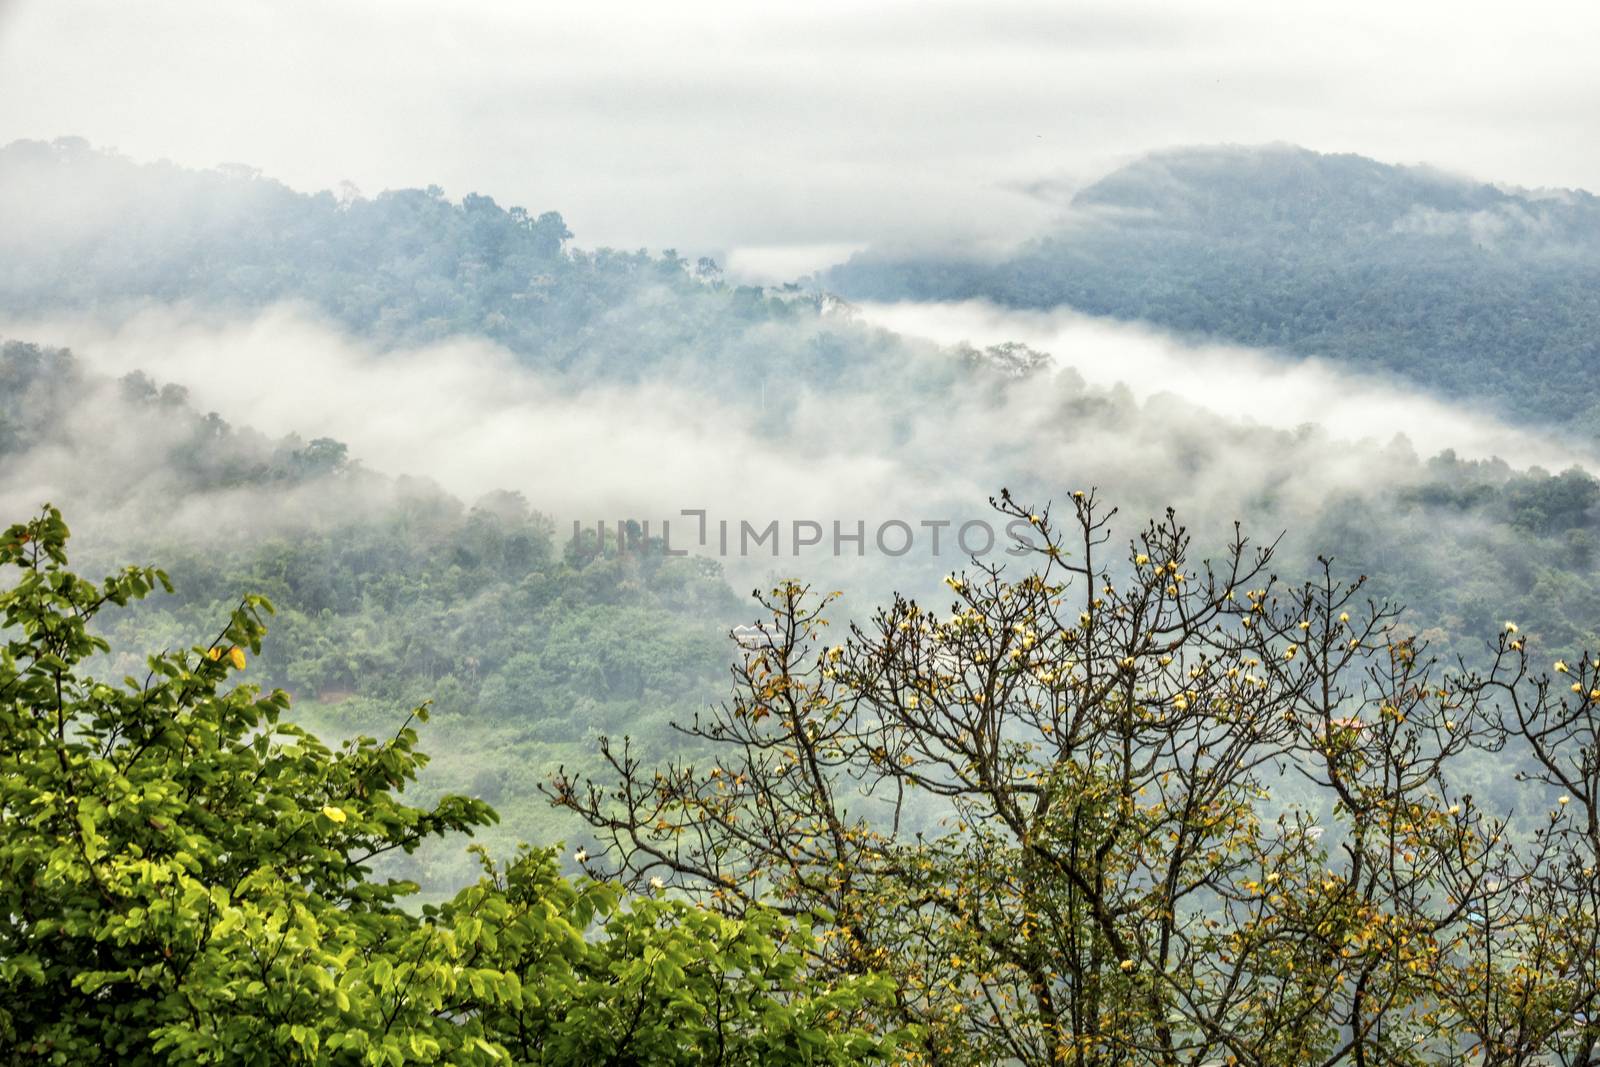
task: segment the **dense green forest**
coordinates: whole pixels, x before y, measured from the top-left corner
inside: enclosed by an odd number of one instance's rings
[[[825,283],[848,298],[938,300],[979,298],[1023,308],[1071,307],[1084,312],[1146,322],[1179,332],[1316,356],[1413,383],[1453,400],[1482,404],[1523,419],[1566,423],[1587,436],[1600,432],[1600,408],[1581,383],[1600,353],[1600,202],[1587,192],[1506,190],[1425,168],[1392,166],[1354,155],[1326,155],[1291,147],[1174,149],[1139,160],[1075,193],[1060,228],[997,260],[870,251],[823,275]]]
[[[127,1062],[692,1062],[1131,1063],[1465,1062],[1474,1047],[1507,1064],[1594,1050],[1595,722],[1600,482],[1583,469],[1547,470],[1218,418],[1198,404],[1095,386],[1022,345],[940,348],[867,326],[824,289],[729,286],[711,262],[575,246],[563,218],[430,191],[302,195],[255,173],[141,165],[71,140],[0,149],[0,196],[38,207],[0,230],[0,311],[35,333],[0,345],[0,501],[18,518],[54,500],[73,522],[76,572],[110,573],[129,559],[159,563],[97,585],[67,571],[64,521],[52,511],[5,534],[4,802],[9,900],[0,1040],[17,1061],[73,1062],[113,1045]],[[1589,356],[1586,197],[1527,198],[1422,172],[1289,151],[1158,157],[1079,195],[1084,221],[1005,266],[859,259],[828,279],[849,293],[1058,304],[1373,366],[1525,416],[1589,419],[1570,372]],[[461,337],[491,339],[573,405],[597,389],[688,384],[829,480],[853,462],[887,472],[857,495],[976,512],[1003,485],[997,515],[1036,531],[1046,551],[1028,560],[782,558],[762,567],[856,594],[838,602],[784,581],[748,600],[717,561],[570,539],[540,501],[508,488],[470,501],[327,437],[269,436],[196,404],[183,382],[101,373],[50,335],[73,316],[113,322],[155,306],[246,317],[288,301],[385,351]],[[1546,287],[1550,230],[1562,234],[1573,268]],[[1294,304],[1323,270],[1328,315]],[[1532,933],[1558,923],[1579,949],[1554,951]],[[729,628],[760,619],[766,644],[734,643]],[[1460,314],[1469,299],[1519,316]]]

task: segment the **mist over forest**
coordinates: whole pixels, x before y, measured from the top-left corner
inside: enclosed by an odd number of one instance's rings
[[[257,174],[144,165],[70,141],[11,145],[0,158],[5,189],[43,197],[30,239],[7,247],[7,333],[69,350],[13,360],[20,388],[100,390],[80,426],[28,403],[45,435],[16,433],[15,498],[84,494],[120,533],[231,537],[378,510],[386,479],[423,479],[468,507],[485,494],[516,491],[562,541],[577,523],[678,520],[680,546],[698,527],[685,508],[734,524],[734,548],[707,563],[768,584],[802,566],[822,584],[865,583],[865,607],[898,586],[924,592],[963,561],[952,528],[937,560],[924,520],[969,521],[1001,486],[1041,503],[1095,485],[1138,523],[1172,505],[1202,537],[1224,544],[1233,520],[1268,542],[1282,535],[1297,567],[1326,552],[1356,573],[1380,574],[1426,626],[1445,620],[1449,639],[1478,643],[1513,609],[1571,643],[1591,636],[1579,606],[1565,617],[1544,597],[1518,602],[1541,569],[1572,570],[1587,557],[1593,439],[1566,425],[1543,426],[1506,416],[1489,390],[1462,401],[1439,382],[1403,384],[1334,348],[1300,359],[1292,348],[1243,348],[1219,328],[1206,336],[1058,310],[1048,315],[968,302],[854,305],[810,280],[776,288],[726,283],[716,265],[660,253],[584,249],[556,212],[503,208],[483,194],[452,202],[435,189],[348,200],[298,194]],[[1271,166],[1288,150],[1268,147],[1257,183],[1237,196],[1268,221],[1293,213],[1309,196]],[[883,552],[873,533],[895,519],[922,535],[902,557]],[[1485,566],[1453,583],[1415,577],[1431,566],[1478,558]],[[866,526],[864,549],[833,553],[832,523]],[[346,479],[321,500],[295,464]],[[793,522],[810,519],[825,527],[819,546],[794,545]],[[740,543],[739,522],[762,530],[777,519],[782,538]],[[1435,186],[1392,177],[1426,211]],[[99,407],[119,411],[109,425],[142,429],[107,438]],[[1174,266],[1167,283],[1214,295]],[[201,518],[168,499],[176,477]],[[1220,153],[1248,179],[1250,154]],[[1430,329],[1439,335],[1458,318],[1445,306]],[[35,364],[73,384],[31,381]],[[318,454],[327,469],[279,454]],[[1498,349],[1483,367],[1517,365]],[[1392,299],[1429,300],[1386,285]]]
[[[544,186],[442,183],[365,192],[276,175],[269,163],[182,163],[58,130],[0,144],[0,1049],[12,1063],[1600,1064],[1600,199],[1532,171],[1466,174],[1457,155],[1429,163],[1324,148],[1157,138],[1080,154],[1070,175],[999,151],[980,194],[944,177],[876,229],[841,223],[887,202],[869,166],[858,206],[728,237],[751,210],[712,197],[651,220],[676,244],[622,249],[561,200],[524,203],[599,147],[577,146]],[[983,226],[926,221],[968,197],[1013,204]],[[1143,16],[1106,28],[1102,46],[1165,48]]]

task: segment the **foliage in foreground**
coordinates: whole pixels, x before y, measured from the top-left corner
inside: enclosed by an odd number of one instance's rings
[[[0,535],[0,562],[11,574],[0,600],[6,639],[0,671],[0,1052],[10,1062],[229,1063],[839,1063],[875,1058],[890,1045],[860,1024],[889,993],[886,980],[861,973],[816,985],[808,964],[818,949],[806,925],[759,908],[733,918],[652,891],[625,902],[611,884],[563,880],[551,851],[528,850],[503,867],[484,859],[484,877],[445,904],[414,914],[400,907],[414,885],[374,879],[369,864],[384,853],[412,850],[427,838],[483,827],[496,817],[483,802],[451,795],[424,809],[398,799],[425,761],[409,721],[388,740],[361,738],[333,751],[285,718],[287,697],[233,681],[260,649],[268,603],[248,596],[210,645],[150,657],[145,677],[114,684],[84,676],[81,661],[108,648],[90,629],[98,613],[168,585],[161,571],[131,568],[97,584],[68,571],[63,518],[52,509]]]
[[[1064,528],[1002,497],[1001,513],[1030,524],[1039,567],[1013,578],[992,567],[952,576],[949,612],[899,599],[834,645],[825,641],[825,606],[793,583],[773,591],[766,637],[747,652],[733,701],[685,727],[706,744],[708,759],[647,765],[626,745],[604,745],[611,779],[557,778],[552,798],[584,816],[608,845],[590,864],[633,882],[663,878],[732,916],[765,904],[836,917],[814,960],[824,975],[882,969],[896,980],[895,1018],[919,1028],[921,1060],[937,1064],[1594,1064],[1600,1061],[1600,660],[1587,653],[1532,677],[1526,636],[1510,621],[1489,651],[1487,672],[1441,668],[1388,605],[1325,572],[1299,588],[1276,582],[1267,552],[1237,539],[1218,566],[1191,561],[1188,533],[1168,515],[1119,552],[1108,548],[1110,516],[1089,493],[1076,493]],[[1475,793],[1484,770],[1516,780],[1524,804],[1514,814]]]

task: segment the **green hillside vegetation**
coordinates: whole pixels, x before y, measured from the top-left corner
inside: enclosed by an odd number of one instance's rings
[[[111,649],[93,630],[97,619],[170,584],[161,571],[131,567],[96,583],[66,569],[67,529],[55,510],[0,534],[5,647],[0,669],[0,1019],[0,1053],[9,1063],[452,1064],[536,1063],[769,1064],[859,1063],[881,1058],[891,1045],[872,1030],[871,1011],[890,995],[886,980],[862,975],[827,984],[811,975],[805,961],[815,943],[807,927],[760,908],[731,919],[649,890],[624,900],[612,884],[563,879],[550,851],[534,849],[482,863],[481,876],[438,906],[406,909],[416,884],[373,875],[374,860],[492,824],[496,813],[482,800],[450,795],[416,807],[401,798],[427,759],[414,748],[424,711],[392,715],[384,734],[328,748],[291,717],[287,693],[240,681],[256,671],[270,603],[245,595],[202,643],[150,656],[121,683],[91,676],[86,666]]]
[[[172,556],[185,581],[176,595],[157,597],[110,623],[105,633],[121,648],[177,647],[189,642],[242,589],[262,589],[281,607],[274,639],[257,662],[256,679],[296,694],[303,720],[330,734],[381,730],[397,707],[432,702],[436,759],[425,778],[425,795],[454,790],[486,799],[507,811],[509,822],[486,839],[503,846],[519,839],[561,840],[576,828],[550,811],[535,789],[559,763],[588,756],[599,733],[626,731],[675,748],[670,721],[686,720],[723,690],[731,644],[725,632],[748,613],[715,572],[685,560],[636,555],[584,557],[554,549],[547,529],[526,519],[461,508],[452,502],[263,543],[237,553],[189,549]],[[433,852],[403,871],[431,889],[458,877],[466,862],[457,852]],[[134,665],[114,660],[108,669],[120,673]]]
[[[1600,353],[1600,202],[1587,192],[1503,189],[1421,167],[1392,166],[1354,155],[1325,155],[1289,146],[1258,148],[1194,148],[1155,153],[1088,186],[1074,195],[1060,231],[1041,235],[999,261],[868,251],[824,275],[824,283],[851,299],[934,300],[981,298],[1018,308],[1070,307],[1086,313],[1147,322],[1182,334],[1279,349],[1414,383],[1453,400],[1480,403],[1522,420],[1563,423],[1586,435],[1600,434],[1600,405],[1580,386]]]
[[[1439,665],[1381,598],[1329,571],[1300,586],[1272,580],[1270,555],[1243,543],[1205,563],[1173,517],[1117,546],[1094,493],[1075,493],[1062,523],[1003,497],[996,507],[1035,530],[1036,564],[1024,575],[972,568],[949,579],[949,611],[898,598],[863,625],[830,635],[821,601],[795,583],[771,591],[768,638],[740,658],[733,698],[693,727],[702,748],[686,759],[648,742],[605,745],[595,774],[558,774],[548,794],[591,825],[603,846],[575,857],[589,874],[564,880],[548,850],[523,850],[436,905],[406,908],[417,887],[375,874],[374,860],[493,822],[488,803],[453,795],[416,807],[400,799],[421,768],[416,713],[394,715],[384,733],[328,748],[297,722],[287,695],[246,681],[260,666],[269,602],[248,594],[200,641],[145,658],[143,673],[113,683],[86,670],[114,650],[95,634],[97,620],[171,584],[164,572],[133,567],[94,583],[67,570],[65,523],[53,509],[0,535],[6,646],[0,661],[0,893],[0,1047],[13,1062],[258,1063],[1106,1064],[1227,1059],[1264,1065],[1581,1062],[1600,1045],[1600,933],[1592,904],[1600,855],[1600,670],[1585,652],[1559,658],[1508,623],[1481,674]],[[1471,770],[1481,755],[1525,763],[1530,822],[1517,828]],[[892,815],[927,795],[951,816],[915,830]]]

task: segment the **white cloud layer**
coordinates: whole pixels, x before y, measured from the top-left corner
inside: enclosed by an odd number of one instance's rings
[[[1314,425],[1334,440],[1380,446],[1401,435],[1424,457],[1450,449],[1471,460],[1498,457],[1518,467],[1537,465],[1558,470],[1574,464],[1596,468],[1593,450],[1579,443],[1513,426],[1490,415],[1428,396],[1403,382],[1352,372],[1320,360],[1289,357],[1234,345],[1188,343],[1144,326],[1085,315],[1066,309],[1031,311],[1002,308],[984,301],[866,304],[859,309],[866,320],[893,331],[950,345],[965,342],[981,347],[1016,340],[1051,354],[1057,366],[1076,370],[1088,383],[1104,387],[1123,386],[1142,402],[1168,395],[1215,413],[1219,418],[1287,430]]]
[[[239,321],[179,308],[151,308],[121,322],[0,322],[0,335],[69,344],[90,369],[115,377],[136,369],[187,386],[195,406],[271,435],[334,436],[371,469],[430,478],[467,501],[494,489],[518,489],[565,532],[573,520],[674,519],[687,507],[733,523],[782,524],[780,555],[726,561],[737,583],[797,574],[874,599],[898,586],[915,588],[962,561],[950,548],[932,565],[924,521],[989,516],[983,501],[1005,485],[1027,504],[1063,499],[1071,489],[1098,486],[1127,516],[1124,534],[1172,504],[1213,549],[1237,518],[1258,536],[1308,529],[1345,499],[1425,480],[1418,458],[1451,447],[1466,458],[1502,457],[1516,465],[1595,466],[1589,454],[1451,405],[1315,363],[1281,362],[1267,353],[1224,346],[1194,346],[1151,331],[1065,313],[1027,314],[969,305],[867,307],[860,330],[882,326],[946,343],[1021,340],[1053,353],[1057,369],[1024,381],[955,379],[951,389],[908,389],[865,372],[839,391],[790,395],[780,420],[755,396],[691,391],[664,374],[635,383],[574,383],[529,370],[490,342],[466,338],[417,349],[382,351],[290,305]],[[36,452],[6,472],[0,499],[27,508],[46,496],[68,505],[88,484],[121,484],[160,464],[162,442],[102,441],[99,424],[121,425],[95,400],[71,435],[79,447],[70,454]],[[789,531],[800,518],[868,529],[897,518],[918,532],[916,551],[891,566],[868,542],[865,562],[810,549],[796,561]],[[270,514],[280,502],[272,499],[187,501],[183,518],[162,512],[164,533],[202,529],[214,514]],[[691,523],[674,521],[674,543],[685,547]],[[955,356],[926,345],[921,359]]]

